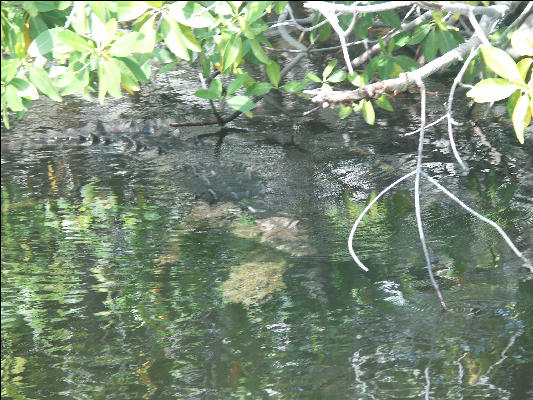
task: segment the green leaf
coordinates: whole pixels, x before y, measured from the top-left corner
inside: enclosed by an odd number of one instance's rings
[[[270,61],[268,57],[262,48],[257,39],[249,39],[249,44],[250,42],[251,49],[254,55],[258,60],[264,64],[268,64]]]
[[[204,89],[198,89],[194,94],[194,96],[199,97],[204,99],[209,100],[217,99],[218,97],[217,95],[213,93],[208,90]]]
[[[393,63],[390,57],[387,56],[383,56],[378,58],[377,69],[379,76],[383,79],[387,79],[391,77],[392,69],[393,67]]]
[[[177,62],[171,62],[161,67],[157,72],[157,74],[163,74],[173,69],[177,64]]]
[[[327,81],[333,83],[338,83],[343,81],[345,80],[347,75],[345,71],[341,70],[336,70],[332,75],[328,77]]]
[[[115,36],[117,29],[117,23],[116,19],[112,18],[114,19],[109,20],[105,26],[105,28],[104,32],[102,36],[102,40],[100,46],[103,47],[107,46],[115,37]]]
[[[114,59],[106,60],[100,60],[99,63],[103,64],[104,78],[106,85],[107,89],[111,96],[118,98],[122,97],[121,88],[120,90],[121,75],[119,66],[116,64]]]
[[[318,76],[312,73],[306,73],[304,77],[310,80],[317,83],[321,83],[322,81]]]
[[[348,75],[348,79],[351,84],[357,87],[359,87],[364,86],[367,82],[365,78],[365,74],[358,74],[357,72],[353,72],[353,73]]]
[[[270,63],[266,65],[266,72],[268,77],[273,86],[277,88],[280,80],[280,70],[279,66],[275,61],[271,61]]]
[[[332,29],[330,24],[328,23],[323,25],[318,28],[318,32],[319,34],[320,40],[324,41],[328,40],[331,34]]]
[[[36,86],[38,90],[50,98],[56,101],[60,101],[63,100],[53,85],[48,75],[45,70],[39,67],[29,66],[28,68],[30,81]]]
[[[435,57],[439,48],[438,38],[435,30],[431,30],[426,37],[422,45],[422,50],[425,57],[427,61],[432,61]]]
[[[99,62],[97,67],[98,83],[98,97],[100,104],[104,103],[106,92],[107,94],[107,89],[104,69],[103,62]]]
[[[522,77],[522,80],[525,81],[529,68],[533,61],[533,59],[531,58],[524,58],[517,63],[517,67]]]
[[[140,46],[140,41],[143,39],[144,35],[138,32],[130,32],[118,38],[111,46],[109,51],[112,56],[119,57],[125,57],[130,55],[136,52]]]
[[[531,118],[531,114],[529,108],[529,103],[530,99],[528,95],[524,93],[517,102],[515,107],[513,111],[512,118],[514,129],[518,140],[522,145],[524,142],[524,136],[525,128],[529,125]]]
[[[222,88],[222,83],[217,77],[210,82],[209,88],[209,92],[210,92],[216,95],[216,97],[221,97],[223,86]]]
[[[54,50],[60,46],[64,49],[62,52],[67,52],[71,50],[71,46],[65,46],[58,38],[58,33],[62,31],[62,28],[52,28],[54,29],[49,29],[42,32],[33,40],[28,50],[28,54],[33,57],[43,56]]]
[[[383,21],[383,22],[392,27],[399,30],[401,29],[401,20],[397,13],[393,10],[386,10],[388,11],[383,11],[378,13],[378,14]]]
[[[144,61],[146,62],[141,62],[137,59],[132,56],[128,57],[124,57],[120,59],[130,70],[134,75],[137,80],[145,82],[148,82],[150,78],[151,66],[149,60]]]
[[[173,54],[182,59],[188,61],[190,60],[190,56],[187,48],[183,40],[182,34],[176,22],[169,18],[165,16],[161,22],[161,31],[164,37],[164,41],[168,48]]]
[[[456,48],[458,44],[455,39],[451,31],[445,30],[447,31],[442,30],[438,32],[439,47],[441,54],[444,54]]]
[[[95,47],[92,42],[69,30],[65,30],[58,33],[58,38],[64,43],[69,46],[73,49],[84,53],[88,52]]]
[[[249,111],[255,108],[256,104],[249,98],[245,96],[234,96],[232,97],[227,99],[226,101],[230,107],[231,107],[238,111],[245,112]]]
[[[372,125],[374,124],[375,120],[375,114],[374,109],[371,102],[367,100],[363,100],[362,110],[362,114],[364,119],[367,124]]]
[[[7,103],[10,109],[15,112],[20,111],[22,111],[24,108],[22,101],[18,93],[16,88],[12,85],[11,84],[6,86],[6,97]]]
[[[523,82],[521,74],[514,60],[504,51],[498,48],[488,45],[481,45],[481,51],[485,62],[490,69],[503,78],[507,79],[516,83]]]
[[[340,119],[344,119],[348,117],[352,112],[352,107],[350,106],[346,106],[342,104],[340,104],[339,107],[339,117]]]
[[[106,17],[106,2],[100,1],[88,1],[88,3],[90,7],[92,12],[98,17],[101,22],[105,22],[107,18]]]
[[[416,27],[413,31],[408,42],[409,45],[415,45],[420,43],[426,37],[429,32],[431,28],[431,24],[427,23],[425,23]]]
[[[301,91],[307,86],[308,82],[307,80],[301,81],[293,80],[288,82],[281,87],[282,88],[287,91],[292,93]]]
[[[232,66],[237,59],[241,51],[242,43],[240,36],[233,36],[227,43],[223,52],[222,61],[223,59],[223,71],[227,70],[228,68]]]
[[[339,60],[335,59],[331,61],[330,61],[325,68],[322,75],[323,75],[323,80],[327,80],[326,79],[331,73],[337,64]]]
[[[512,117],[513,112],[515,108],[517,102],[521,96],[522,95],[522,91],[520,90],[516,90],[516,91],[512,93],[512,95],[508,98],[506,106],[508,114]]]
[[[135,19],[142,15],[150,6],[145,2],[139,1],[117,1],[116,4],[118,20],[121,21],[126,21]]]
[[[466,93],[466,96],[473,98],[476,103],[493,102],[509,97],[515,90],[520,88],[520,87],[504,79],[498,78],[489,78],[481,81]]]
[[[269,2],[265,1],[253,1],[248,3],[245,7],[245,19],[248,24],[252,24],[255,21],[260,18],[267,7],[269,6]]]
[[[10,83],[16,88],[19,96],[25,98],[32,100],[35,100],[39,98],[39,95],[35,86],[30,82],[25,79],[19,78],[14,78]]]
[[[228,86],[227,90],[227,94],[230,95],[232,94],[240,88],[241,88],[244,83],[248,77],[248,73],[244,73],[236,77],[236,79]]]
[[[191,50],[198,53],[203,51],[196,39],[190,27],[184,26],[179,26],[180,29],[183,36],[183,39],[186,46]]]
[[[400,48],[404,46],[409,42],[411,37],[411,33],[409,32],[399,32],[401,33],[395,35],[393,38],[395,41],[395,46],[396,48]]]
[[[404,72],[405,71],[413,71],[419,68],[419,65],[410,57],[403,55],[393,56],[394,63],[395,62],[400,65]]]
[[[439,11],[432,11],[433,20],[434,20],[440,31],[447,31],[448,29],[446,24],[443,20],[443,13]]]
[[[270,83],[266,82],[256,82],[250,86],[247,90],[246,93],[250,95],[262,96],[263,95],[269,92],[273,87]]]
[[[388,111],[393,112],[394,110],[386,95],[382,95],[377,99],[375,101],[376,105],[381,108]]]
[[[139,53],[152,53],[154,49],[155,45],[156,37],[156,32],[154,28],[155,18],[155,14],[145,22],[140,29],[139,32],[145,35],[137,51]]]
[[[278,15],[281,14],[287,5],[288,3],[288,1],[276,1],[272,3],[274,3],[274,7],[276,12]]]

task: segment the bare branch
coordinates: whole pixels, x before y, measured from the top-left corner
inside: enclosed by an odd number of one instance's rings
[[[417,3],[422,7],[432,10],[436,10],[448,12],[454,14],[471,15],[469,14],[480,15],[484,15],[498,18],[506,12],[508,7],[506,5],[478,6],[473,6],[463,3],[454,3],[446,1],[439,2],[437,3],[425,1],[418,1]]]
[[[372,13],[390,10],[404,7],[411,6],[417,2],[411,1],[398,1],[369,5],[365,6],[361,6],[356,3],[350,6],[342,4],[330,3],[322,1],[312,1],[303,3],[305,8],[315,9],[321,11],[325,9],[329,9],[335,12],[351,13],[355,12],[368,13]]]
[[[433,273],[433,269],[429,252],[425,238],[422,221],[420,206],[420,178],[422,171],[422,164],[423,150],[426,116],[426,93],[425,86],[420,78],[417,82],[420,89],[421,101],[421,112],[420,116],[421,120],[421,124],[417,157],[417,163],[415,179],[414,195],[415,197],[415,211],[419,235],[424,254],[426,261],[429,276],[432,284],[439,298],[441,305],[446,312],[448,309]]]

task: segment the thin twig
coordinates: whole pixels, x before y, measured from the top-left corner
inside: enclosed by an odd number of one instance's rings
[[[420,184],[420,176],[422,172],[422,160],[425,128],[426,112],[426,99],[425,86],[420,78],[417,83],[420,89],[421,99],[421,128],[419,138],[416,173],[415,178],[415,211],[419,235],[427,265],[428,273],[432,284],[436,292],[442,306],[445,311],[449,311],[447,307],[433,273],[433,269],[423,229],[420,207],[420,192],[419,188]]]
[[[453,101],[455,90],[457,86],[461,81],[468,66],[477,53],[479,46],[478,46],[474,48],[473,47],[470,53],[461,69],[455,78],[451,88],[448,100],[447,108],[448,124],[448,131],[450,143],[453,153],[456,159],[463,169],[466,169],[466,166],[462,160],[457,150],[454,139],[453,134],[452,124],[454,121],[452,117],[452,109]]]
[[[353,240],[356,229],[360,222],[373,205],[386,193],[399,183],[415,174],[417,170],[414,170],[395,181],[384,189],[368,204],[355,221],[350,232],[348,239],[348,249],[350,254],[358,266],[365,271],[368,271],[368,269],[359,259],[356,255],[353,248]]]
[[[494,227],[506,242],[511,249],[524,263],[524,265],[530,269],[531,273],[533,273],[533,266],[529,260],[520,252],[508,236],[498,224],[475,211],[460,200],[454,195],[441,185],[434,179],[428,175],[423,171],[424,176],[440,190],[461,206],[463,208],[479,219],[485,222]]]

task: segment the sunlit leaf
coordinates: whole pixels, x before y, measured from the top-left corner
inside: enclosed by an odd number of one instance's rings
[[[118,38],[111,46],[110,50],[110,54],[116,57],[125,57],[135,53],[140,46],[139,45],[144,36],[142,33],[136,32],[130,32]]]
[[[530,100],[528,95],[524,94],[520,98],[517,102],[513,111],[512,116],[513,125],[517,139],[522,145],[524,142],[524,135],[525,129],[529,124],[531,120],[531,114],[529,108],[529,102]]]
[[[39,95],[35,86],[30,82],[24,79],[18,78],[14,78],[10,83],[16,88],[19,96],[25,98],[32,99],[30,100],[35,100],[39,98]]]
[[[533,56],[533,31],[530,25],[528,29],[524,28],[518,30],[514,32],[511,38],[511,43],[514,49],[522,56]]]
[[[178,25],[182,34],[183,40],[187,48],[193,51],[197,52],[201,52],[202,50],[190,27],[184,26],[180,26]]]
[[[474,101],[479,103],[490,102],[494,102],[508,97],[516,90],[520,87],[504,79],[498,78],[490,78],[481,81],[466,93],[467,96],[473,98]]]
[[[367,124],[372,125],[374,124],[375,120],[375,114],[374,109],[371,102],[367,100],[363,100],[362,113],[364,119]]]
[[[6,90],[6,94],[5,92],[7,103],[8,105],[11,110],[16,112],[18,111],[22,111],[24,108],[22,101],[14,85],[7,85]]]
[[[331,61],[330,61],[325,68],[322,75],[323,75],[323,79],[326,80],[327,78],[331,73],[337,64],[339,60],[335,59]]]
[[[213,28],[216,23],[216,19],[198,2],[188,1],[190,2],[175,2],[168,5],[168,13],[178,22],[184,25],[194,28]]]
[[[106,84],[107,89],[111,96],[115,97],[120,98],[122,95],[120,87],[121,77],[120,69],[113,59],[106,61],[100,61],[103,65],[104,77]]]
[[[154,27],[155,19],[155,14],[145,22],[142,26],[139,31],[140,33],[144,34],[144,36],[137,52],[140,53],[150,53],[154,50],[156,38],[156,32]]]
[[[142,15],[149,7],[149,5],[142,1],[120,1],[116,2],[118,21],[126,21],[135,19]]]
[[[56,101],[61,101],[61,97],[52,83],[48,75],[45,70],[39,67],[32,66],[28,67],[30,80],[37,88],[41,92],[50,98]]]
[[[175,21],[172,20],[167,17],[163,17],[161,24],[161,29],[164,36],[164,41],[170,51],[178,57],[187,61],[191,59],[187,48],[183,40],[183,37],[181,31]]]
[[[533,62],[533,59],[528,57],[521,60],[517,63],[517,67],[522,77],[522,80],[526,81],[525,80],[530,67]]]
[[[89,51],[95,47],[92,42],[69,30],[64,30],[58,33],[58,38],[64,43],[74,49],[84,53]]]
[[[344,81],[345,80],[347,75],[345,71],[341,70],[337,70],[327,78],[328,83],[329,82],[336,83]]]
[[[485,62],[490,69],[503,78],[510,80],[508,81],[522,82],[523,80],[519,70],[515,62],[504,50],[488,45],[481,45],[481,51]]]
[[[102,1],[88,1],[89,7],[90,5],[91,10],[98,18],[102,23],[105,23],[107,18],[106,17],[106,2]]]

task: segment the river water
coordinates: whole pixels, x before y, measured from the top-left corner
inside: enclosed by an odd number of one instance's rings
[[[207,103],[192,96],[196,84],[190,70],[162,74],[138,96],[109,101],[103,106],[74,98],[62,104],[41,100],[10,131],[2,130],[2,397],[20,399],[224,399],[228,398],[275,399],[533,399],[533,277],[493,228],[471,216],[427,182],[422,181],[422,216],[437,280],[451,312],[443,312],[429,280],[416,226],[412,179],[398,185],[372,208],[355,234],[354,249],[370,272],[357,268],[345,245],[352,224],[369,200],[416,165],[417,135],[404,136],[419,125],[419,98],[416,92],[393,99],[394,113],[377,110],[376,126],[367,126],[357,114],[341,121],[334,110],[319,110],[303,118],[290,117],[266,104],[252,120],[241,116],[223,130],[210,126],[166,130],[169,121],[213,120]],[[465,125],[455,128],[458,147],[470,167],[465,172],[453,161],[444,124],[428,129],[424,160],[425,170],[470,206],[497,222],[530,260],[533,256],[533,147],[530,136],[519,146],[502,109],[473,111],[483,130],[473,130],[463,115],[467,105],[458,100],[455,117]],[[428,82],[428,122],[441,115],[449,81]],[[286,97],[281,106],[290,113],[312,108],[305,100]],[[91,142],[90,133],[111,138],[109,144]],[[141,127],[131,130],[132,119]]]

